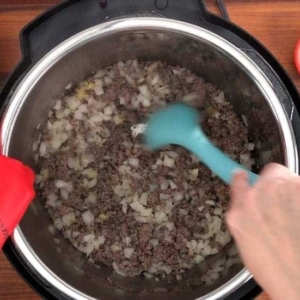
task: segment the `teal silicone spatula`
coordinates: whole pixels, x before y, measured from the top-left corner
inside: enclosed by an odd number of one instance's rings
[[[154,150],[172,144],[183,146],[195,154],[212,172],[218,176],[225,182],[230,184],[235,171],[240,170],[247,171],[250,184],[253,185],[258,179],[259,176],[247,170],[242,166],[235,162],[216,147],[212,143],[203,132],[199,124],[199,118],[198,111],[187,105],[181,103],[177,103],[168,106],[154,113],[149,119],[144,133],[146,141],[146,145],[149,149]]]

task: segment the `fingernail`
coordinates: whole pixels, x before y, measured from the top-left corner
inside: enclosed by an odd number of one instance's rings
[[[236,175],[245,173],[245,171],[241,169],[235,169],[233,172],[234,175]]]

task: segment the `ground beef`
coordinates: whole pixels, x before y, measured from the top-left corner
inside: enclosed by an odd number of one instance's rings
[[[142,137],[133,138],[131,126],[145,121],[149,113],[171,101],[182,100],[199,109],[201,113],[200,122],[205,132],[216,145],[238,162],[243,154],[243,163],[250,168],[252,163],[247,129],[230,104],[226,101],[222,92],[187,70],[180,67],[170,66],[161,61],[141,62],[135,60],[120,63],[104,70],[98,71],[58,101],[50,113],[47,124],[36,146],[39,155],[37,161],[40,173],[37,177],[37,186],[56,228],[80,251],[91,258],[97,264],[102,263],[115,268],[116,272],[124,276],[135,276],[143,274],[148,278],[173,274],[180,278],[182,273],[205,260],[206,257],[216,254],[231,241],[224,223],[224,215],[229,197],[228,187],[190,153],[184,149],[176,146],[170,146],[157,152],[150,152],[143,148]]]

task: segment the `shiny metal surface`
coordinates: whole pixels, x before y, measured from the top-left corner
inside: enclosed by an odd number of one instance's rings
[[[3,153],[20,159],[34,167],[32,145],[38,133],[37,126],[43,127],[49,109],[62,94],[69,83],[79,82],[92,72],[122,60],[137,58],[141,60],[161,59],[171,64],[177,64],[190,69],[224,91],[226,96],[239,114],[247,117],[253,137],[262,141],[262,150],[271,150],[276,160],[283,163],[293,171],[298,172],[298,160],[292,128],[282,105],[265,76],[253,62],[239,50],[223,39],[202,28],[171,20],[151,18],[136,18],[108,22],[89,29],[72,37],[53,50],[38,63],[33,68],[16,88],[3,115],[1,132]],[[149,286],[144,280],[120,278],[107,268],[98,269],[89,263],[70,245],[58,235],[54,237],[49,231],[50,220],[44,209],[40,199],[36,199],[29,209],[20,225],[15,231],[13,237],[16,247],[33,270],[45,281],[73,299],[152,299],[154,295],[144,296],[139,293],[131,293],[130,289],[141,291]],[[221,299],[243,285],[251,276],[247,269],[240,268],[228,273],[220,282],[209,288],[198,287],[189,292],[175,292],[154,297],[164,299]],[[107,276],[111,276],[125,291],[120,288],[111,288],[106,281]],[[54,242],[55,237],[61,240],[59,244]],[[227,256],[226,249],[219,256]]]

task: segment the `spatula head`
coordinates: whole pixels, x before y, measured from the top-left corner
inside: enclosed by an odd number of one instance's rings
[[[150,149],[154,150],[165,146],[170,144],[185,145],[184,141],[190,136],[195,128],[199,127],[198,123],[199,119],[198,111],[188,105],[181,103],[168,105],[168,106],[155,112],[150,118],[147,123],[147,127],[145,133],[146,146]]]

